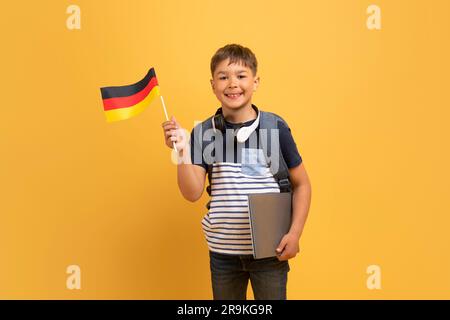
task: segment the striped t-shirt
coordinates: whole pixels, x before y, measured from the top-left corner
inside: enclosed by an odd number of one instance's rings
[[[211,192],[210,207],[205,214],[201,222],[208,246],[211,251],[219,253],[237,255],[249,255],[253,254],[248,208],[248,194],[257,193],[267,193],[280,192],[279,187],[271,172],[258,141],[256,146],[250,146],[248,140],[244,143],[238,143],[235,138],[226,139],[224,134],[222,153],[221,158],[217,157],[212,161],[204,156],[206,145],[211,144],[211,140],[207,141],[199,140],[198,136],[204,131],[194,129],[191,134],[191,149],[192,163],[196,164],[208,169],[208,164],[212,165],[211,180]],[[301,164],[302,160],[292,136],[288,127],[282,124],[279,128],[280,148],[289,169]],[[226,129],[236,129],[239,125],[226,122]],[[202,123],[203,129],[209,129],[210,118]],[[254,119],[243,124],[245,126],[252,125]],[[233,151],[232,157],[227,157],[226,151]],[[198,151],[202,155],[199,162]],[[257,137],[259,128],[254,132]],[[193,156],[196,151],[198,156]],[[213,155],[219,154],[213,151]]]

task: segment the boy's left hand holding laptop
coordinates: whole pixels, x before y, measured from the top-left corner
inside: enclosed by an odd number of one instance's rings
[[[283,261],[290,259],[295,257],[300,250],[299,247],[299,237],[296,235],[290,232],[285,235],[280,242],[277,249],[276,248],[277,256],[278,260]]]

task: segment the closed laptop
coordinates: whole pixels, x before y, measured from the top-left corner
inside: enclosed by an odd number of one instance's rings
[[[252,242],[254,254],[254,258],[258,259],[276,256],[276,249],[284,236],[289,230],[291,225],[292,207],[292,195],[290,191],[283,193],[275,193],[253,194],[248,194],[250,225],[251,223]]]

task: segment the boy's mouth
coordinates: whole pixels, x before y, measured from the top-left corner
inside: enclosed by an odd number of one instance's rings
[[[225,94],[225,96],[231,99],[236,99],[240,97],[240,96],[244,94],[242,93],[234,93],[232,94]]]

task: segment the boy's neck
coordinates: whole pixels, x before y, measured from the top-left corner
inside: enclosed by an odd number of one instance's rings
[[[231,123],[243,123],[257,118],[257,114],[253,107],[251,103],[248,105],[238,109],[231,109],[222,107],[222,112],[225,119],[227,121]]]

